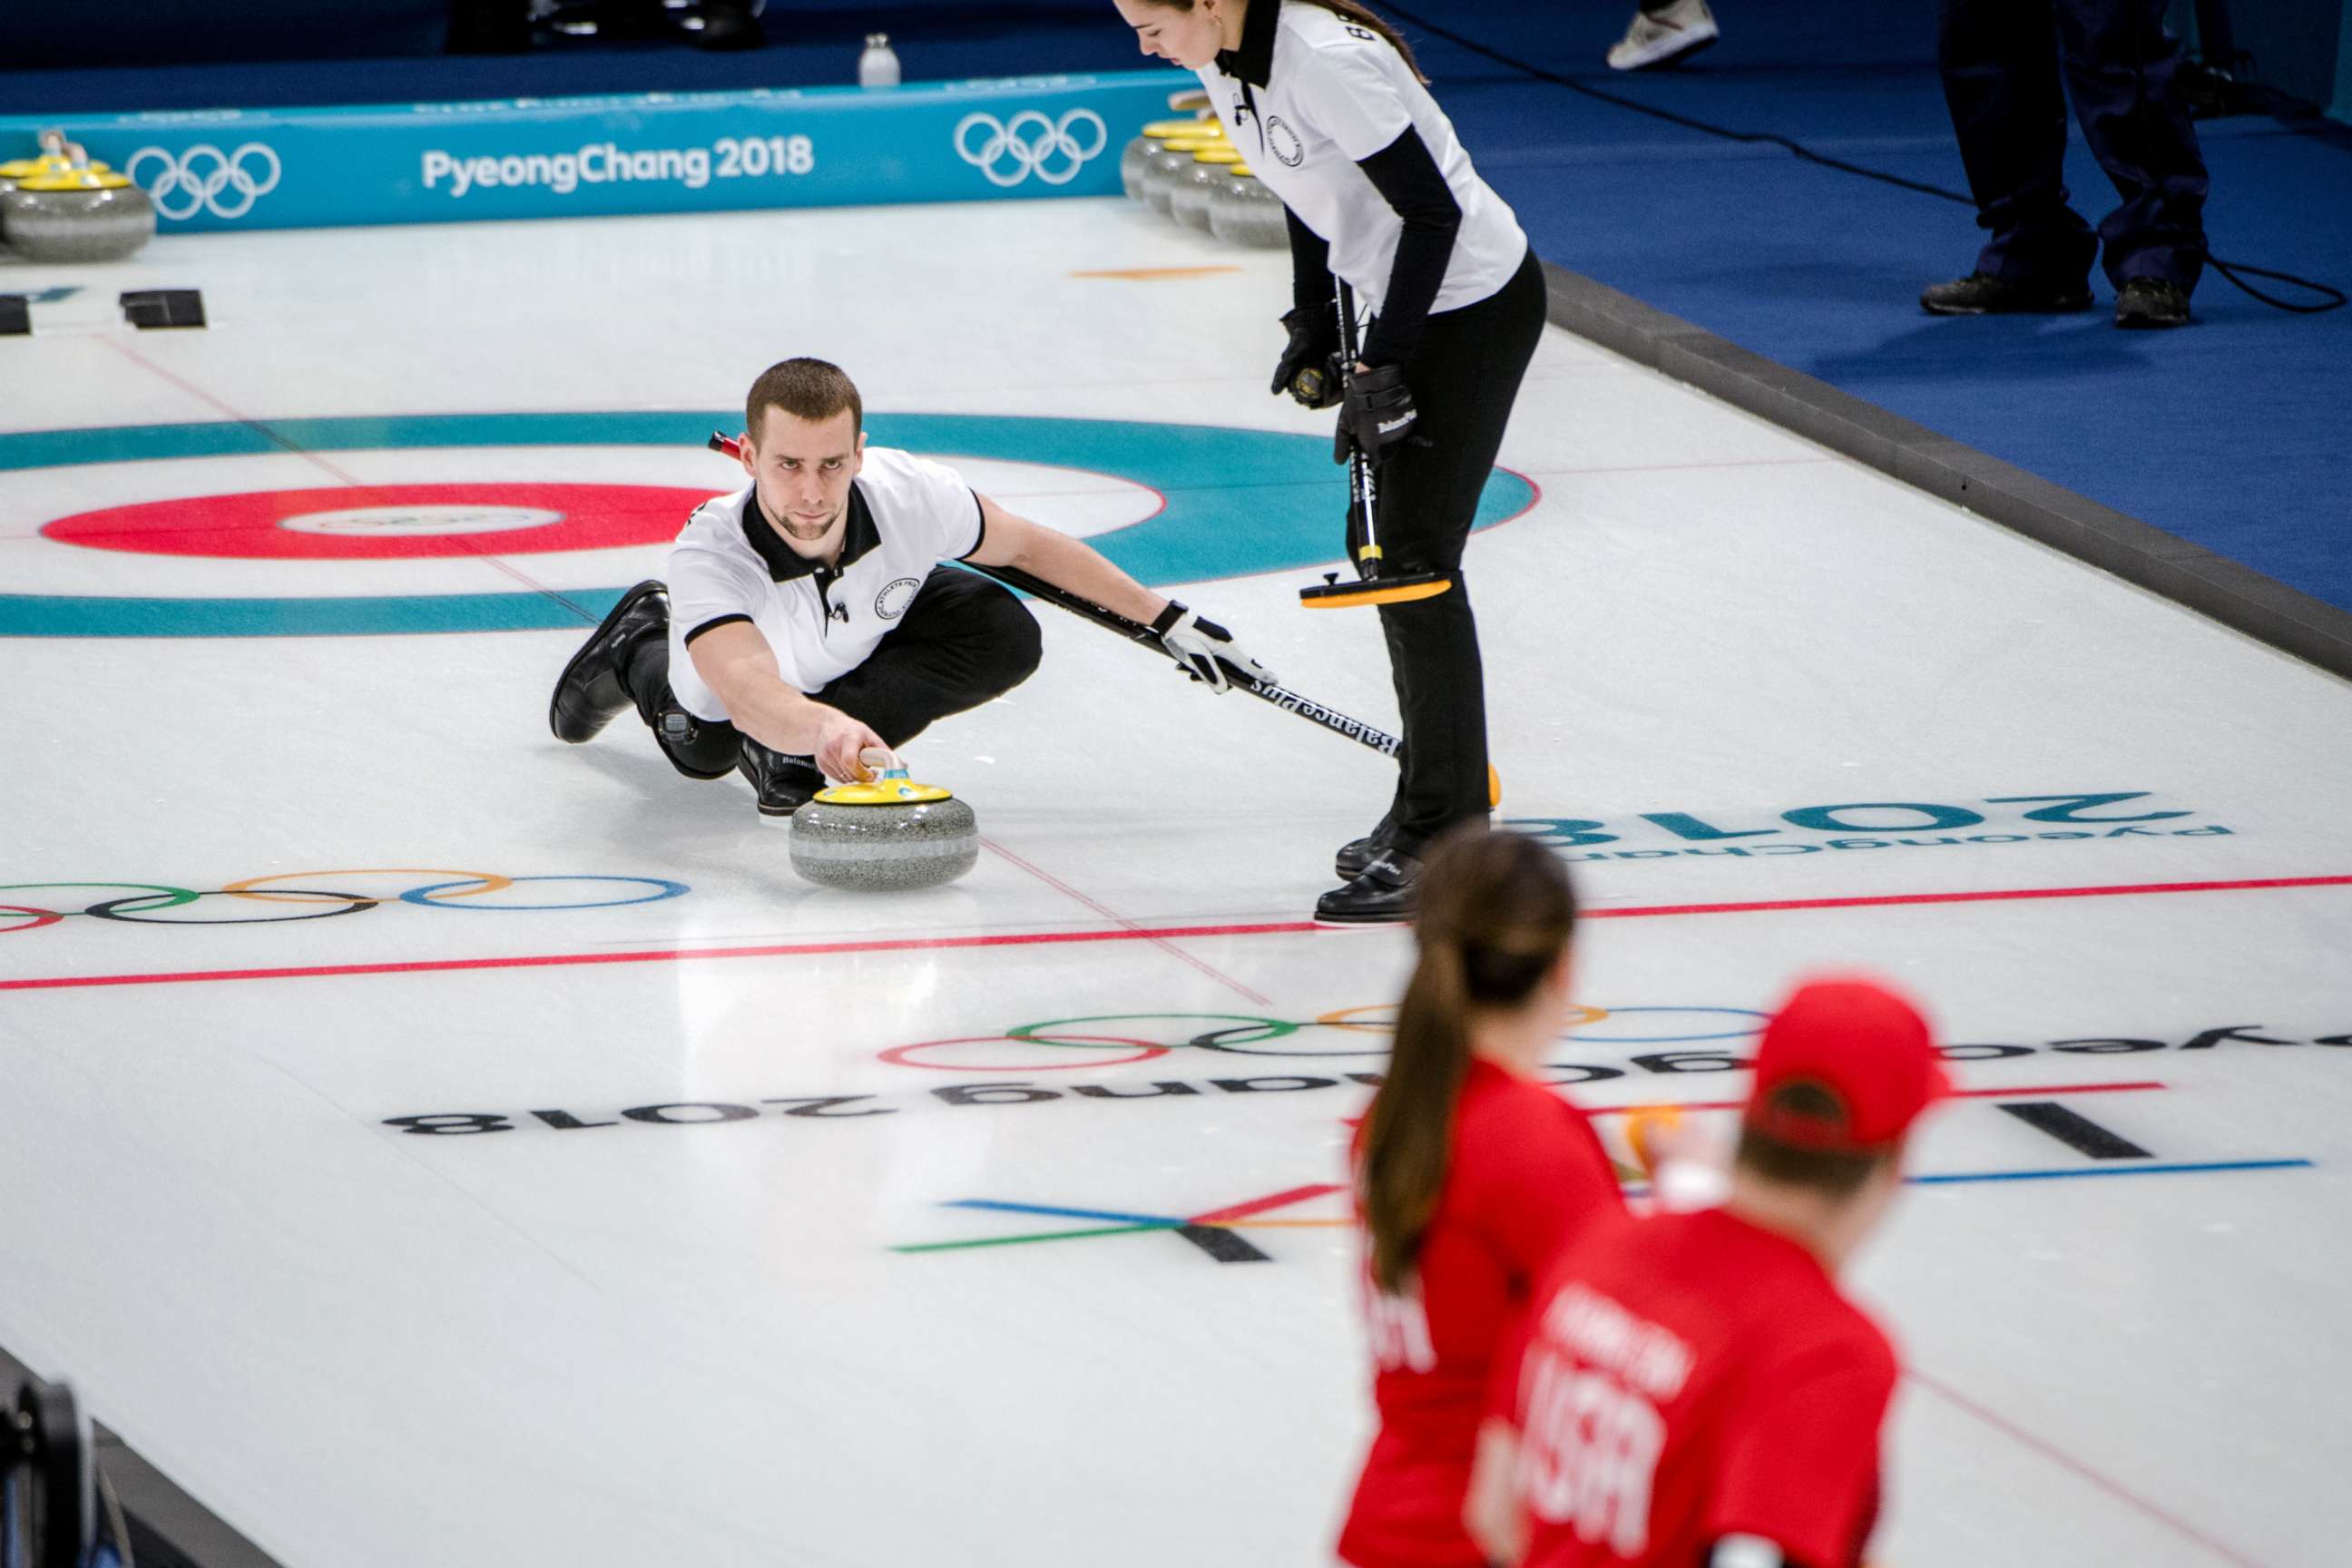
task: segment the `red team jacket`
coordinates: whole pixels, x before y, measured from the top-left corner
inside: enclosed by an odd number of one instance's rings
[[[1613,1167],[1584,1117],[1548,1089],[1474,1058],[1454,1114],[1452,1160],[1417,1261],[1418,1294],[1387,1297],[1364,1281],[1380,1425],[1338,1546],[1339,1555],[1361,1568],[1485,1568],[1484,1557],[1462,1527],[1463,1505],[1496,1352],[1507,1343],[1547,1262],[1595,1216],[1623,1216],[1623,1202]]]
[[[1843,1297],[1818,1260],[1799,1243],[1717,1209],[1633,1219],[1581,1238],[1549,1268],[1524,1321],[1525,1356],[1496,1378],[1495,1409],[1510,1415],[1521,1431],[1521,1486],[1533,1521],[1527,1568],[1696,1568],[1724,1535],[1765,1537],[1803,1568],[1857,1568],[1878,1511],[1879,1430],[1895,1383],[1897,1359],[1884,1331]]]

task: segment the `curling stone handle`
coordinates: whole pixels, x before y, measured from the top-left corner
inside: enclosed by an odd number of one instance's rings
[[[908,778],[908,773],[903,763],[889,749],[883,747],[866,747],[859,752],[859,762],[878,778]]]

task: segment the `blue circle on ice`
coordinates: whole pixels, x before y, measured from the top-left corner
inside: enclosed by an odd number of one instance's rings
[[[1158,490],[1168,503],[1156,515],[1087,541],[1137,579],[1154,586],[1310,568],[1337,562],[1345,488],[1326,437],[1217,426],[1054,417],[876,413],[866,422],[873,441],[941,458],[994,458],[1090,470]],[[446,447],[700,446],[713,429],[736,429],[740,410],[717,411],[522,413],[324,417],[0,433],[0,470],[298,452]],[[72,637],[331,636],[573,628],[610,609],[625,585],[601,589],[537,593],[181,598],[0,594],[0,636]],[[1525,511],[1538,497],[1530,480],[1500,468],[1490,474],[1475,526],[1487,528]],[[714,458],[714,493],[730,477]]]

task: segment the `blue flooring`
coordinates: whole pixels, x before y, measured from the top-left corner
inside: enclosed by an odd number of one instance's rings
[[[1518,210],[1539,254],[1764,354],[2252,567],[2340,608],[2352,610],[2352,474],[2342,410],[2352,406],[2352,310],[2296,317],[2265,308],[2210,271],[2193,300],[2197,324],[2173,333],[2119,333],[2103,277],[2095,279],[2100,310],[2074,318],[1935,320],[1916,306],[1923,284],[1969,271],[1980,237],[1970,208],[1803,163],[1777,147],[1736,144],[1534,80],[1434,38],[1422,56],[1482,171]],[[1600,89],[1733,129],[1776,132],[1834,156],[1958,192],[1966,185],[1933,65],[1932,7],[1719,3],[1725,41],[1679,70],[1623,78],[1598,65],[1631,7],[1578,0],[1537,8],[1491,0],[1451,0],[1426,14],[1442,26]],[[2352,131],[2337,123],[2240,117],[2200,125],[2214,188],[2207,225],[2217,255],[2352,285]],[[2095,224],[2112,204],[2112,187],[2078,143],[2067,170],[2078,208]]]

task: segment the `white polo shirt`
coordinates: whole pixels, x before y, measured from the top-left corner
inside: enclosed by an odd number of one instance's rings
[[[1508,205],[1478,176],[1446,116],[1395,49],[1381,36],[1316,5],[1251,0],[1240,47],[1228,56],[1247,77],[1264,76],[1265,85],[1227,74],[1215,62],[1197,71],[1230,140],[1251,170],[1307,227],[1328,242],[1330,268],[1373,307],[1384,299],[1402,221],[1357,164],[1395,142],[1409,126],[1415,130],[1445,179],[1462,216],[1452,256],[1432,312],[1457,310],[1487,299],[1510,280],[1526,258],[1528,243]]]
[[[698,718],[721,722],[729,714],[694,668],[688,647],[698,635],[730,622],[751,622],[772,649],[784,682],[811,694],[860,665],[902,618],[929,573],[942,561],[964,559],[980,547],[985,531],[976,493],[950,468],[901,450],[869,447],[852,486],[840,556],[831,567],[796,555],[764,518],[751,487],[699,506],[670,548],[666,576],[671,613],[669,683],[679,704]]]

